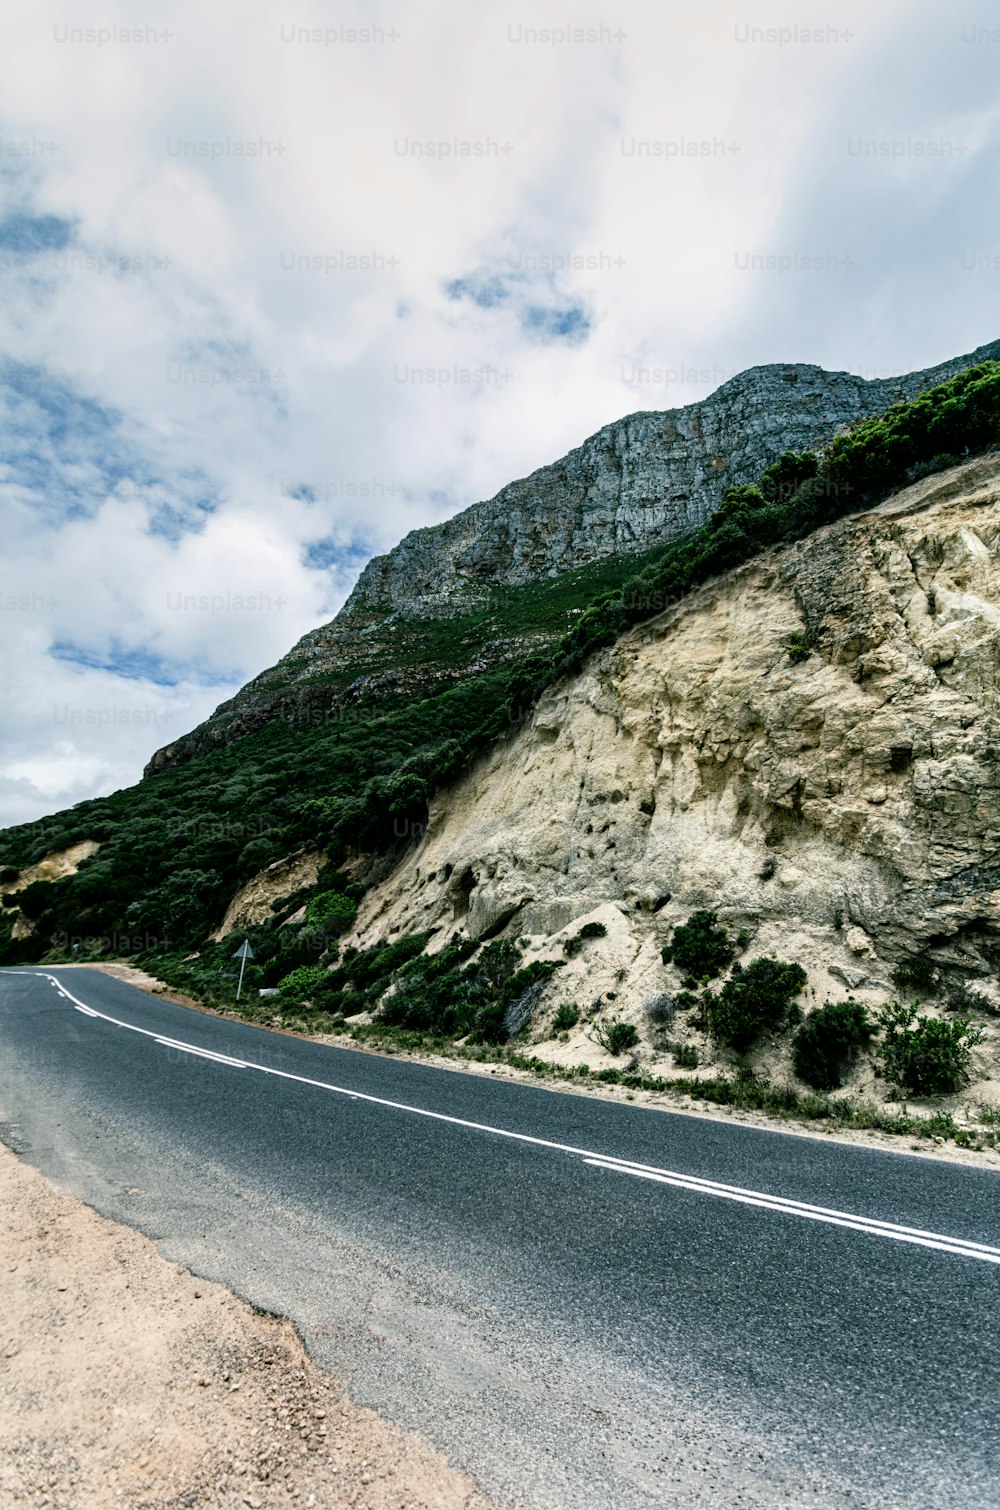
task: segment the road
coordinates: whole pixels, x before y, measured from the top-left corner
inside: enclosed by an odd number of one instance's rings
[[[0,1135],[38,1169],[106,1215],[151,1235],[166,1256],[295,1321],[314,1359],[344,1380],[356,1400],[421,1433],[504,1505],[543,1510],[736,1505],[973,1507],[1000,1505],[997,1317],[1000,1313],[1000,1178],[986,1170],[572,1095],[315,1044],[184,1009],[94,971],[0,972]]]

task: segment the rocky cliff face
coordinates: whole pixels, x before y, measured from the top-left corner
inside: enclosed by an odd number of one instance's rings
[[[805,364],[755,367],[726,382],[708,398],[680,409],[635,414],[604,428],[560,461],[507,486],[491,500],[476,504],[438,526],[411,532],[394,550],[367,563],[342,615],[396,613],[413,617],[446,615],[477,597],[477,587],[484,582],[516,583],[557,574],[604,555],[640,551],[693,530],[707,520],[727,487],[752,482],[785,450],[814,449],[851,424],[880,413],[988,357],[1000,356],[1000,342],[936,367],[890,379],[870,380]]]
[[[423,840],[362,906],[356,938],[361,943],[430,929],[441,943],[455,930],[479,939],[507,931],[546,955],[587,918],[602,920],[609,932],[557,975],[558,999],[612,990],[625,1017],[665,986],[659,951],[674,924],[703,906],[755,934],[754,950],[804,961],[815,989],[830,996],[872,990],[881,1001],[894,960],[926,950],[939,962],[995,981],[1000,949],[1000,460],[992,455],[918,483],[869,513],[853,516],[725,576],[633,631],[545,699],[530,722],[435,803]],[[810,634],[815,649],[801,665],[791,662],[785,641],[792,630]]]
[[[988,357],[1000,357],[1000,341],[938,366],[896,378],[871,380],[801,364],[756,367],[728,381],[707,399],[680,409],[635,414],[606,427],[566,457],[435,527],[413,531],[392,551],[367,563],[348,602],[333,623],[310,633],[276,666],[252,681],[196,731],[153,755],[147,775],[259,729],[273,718],[321,717],[362,694],[375,698],[399,680],[385,663],[398,622],[450,617],[482,607],[492,586],[518,584],[557,575],[603,557],[644,551],[704,524],[727,487],[752,481],[784,451],[820,447],[845,428],[919,392]],[[477,670],[517,652],[502,634],[474,656]],[[345,700],[345,688],[325,686],[349,666],[355,683]]]

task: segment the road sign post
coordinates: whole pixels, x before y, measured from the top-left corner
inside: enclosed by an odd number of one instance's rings
[[[244,940],[244,942],[234,954],[232,958],[239,958],[241,962],[237,994],[237,1000],[239,1000],[242,988],[243,978],[246,961],[254,958],[253,952],[248,940]]]

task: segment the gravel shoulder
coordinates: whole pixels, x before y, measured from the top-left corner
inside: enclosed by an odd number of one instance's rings
[[[351,1402],[342,1387],[310,1362],[291,1323],[256,1311],[221,1286],[207,1283],[161,1258],[151,1240],[106,1220],[81,1202],[64,1195],[0,1144],[0,1504],[70,1510],[158,1510],[184,1506],[271,1510],[307,1506],[322,1510],[489,1510],[490,1501],[419,1439]]]

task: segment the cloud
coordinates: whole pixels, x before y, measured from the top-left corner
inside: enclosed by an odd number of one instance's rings
[[[0,498],[5,522],[0,596],[6,655],[0,821],[27,818],[136,779],[151,750],[179,735],[338,608],[366,558],[560,455],[621,414],[693,401],[746,365],[794,358],[873,372],[923,366],[993,338],[998,220],[994,21],[984,0],[956,19],[929,3],[843,1],[832,21],[808,25],[792,0],[763,0],[745,25],[717,6],[683,11],[625,0],[613,16],[586,0],[567,14],[551,0],[523,14],[436,0],[417,10],[389,0],[376,12],[349,0],[333,24],[319,0],[301,0],[294,20],[177,0],[166,23],[138,23],[123,0],[111,0],[93,29],[63,0],[42,21],[26,0],[14,0],[0,66],[0,256],[5,292],[0,305]],[[740,266],[746,254],[791,252],[845,255],[852,265],[771,275]],[[892,143],[945,139],[967,147],[937,160],[893,153]],[[851,155],[855,138],[890,143],[889,155]]]

